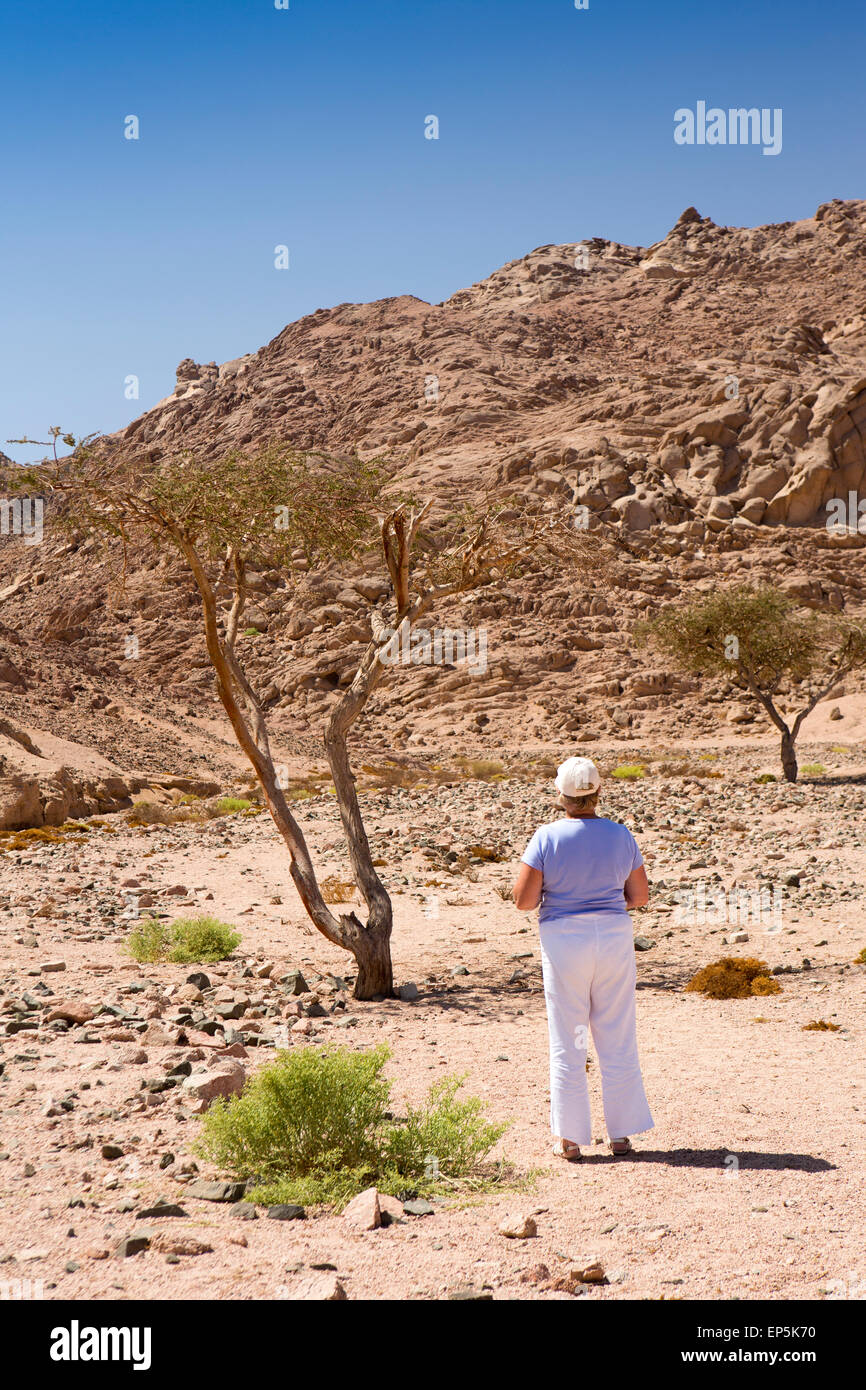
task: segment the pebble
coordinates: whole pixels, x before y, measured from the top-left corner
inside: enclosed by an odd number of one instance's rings
[[[537,1224],[532,1216],[510,1216],[500,1222],[498,1229],[500,1234],[506,1238],[523,1240],[537,1236]]]

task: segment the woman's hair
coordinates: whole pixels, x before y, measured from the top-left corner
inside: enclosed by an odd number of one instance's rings
[[[594,791],[581,796],[570,796],[560,793],[556,804],[570,816],[578,815],[582,812],[596,809],[598,802],[600,787]]]

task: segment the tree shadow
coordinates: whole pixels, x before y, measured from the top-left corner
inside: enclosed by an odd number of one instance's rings
[[[650,1150],[636,1149],[629,1156],[616,1158],[608,1153],[597,1154],[585,1153],[582,1163],[621,1163],[625,1162],[656,1163],[671,1167],[717,1169],[729,1175],[745,1171],[777,1171],[790,1170],[816,1173],[836,1171],[836,1164],[809,1154],[785,1153],[767,1153],[720,1148],[711,1150],[690,1149]],[[735,1169],[727,1161],[736,1158]]]
[[[836,786],[857,785],[861,786],[866,785],[866,773],[859,773],[843,774],[825,774],[810,776],[799,776],[797,785],[807,785],[831,787]]]

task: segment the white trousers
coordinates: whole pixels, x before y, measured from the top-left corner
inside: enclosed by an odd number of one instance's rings
[[[624,1137],[650,1129],[654,1124],[643,1087],[636,1039],[636,968],[631,917],[626,913],[609,912],[583,914],[547,921],[540,925],[541,952],[550,1041],[551,1133],[581,1145],[591,1144],[592,1132],[586,1065],[589,1030],[592,1035],[600,1067],[606,1128],[610,1138]]]

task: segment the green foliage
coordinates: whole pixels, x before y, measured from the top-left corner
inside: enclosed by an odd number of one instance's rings
[[[252,804],[250,799],[226,796],[219,799],[216,803],[216,810],[219,815],[228,815],[248,810]]]
[[[757,784],[763,784],[774,783],[778,780],[774,774],[764,773],[756,776],[754,780]]]
[[[612,770],[610,775],[615,778],[627,780],[633,780],[643,778],[646,774],[646,769],[643,765],[637,764],[633,765],[623,764]]]
[[[667,607],[652,621],[637,625],[637,640],[651,639],[682,668],[693,673],[724,676],[740,687],[775,695],[785,681],[798,686],[832,667],[849,670],[866,663],[866,628],[841,617],[820,617],[814,612],[800,609],[794,597],[770,586],[756,588],[745,585],[715,592],[689,603]]]
[[[166,959],[171,945],[171,938],[168,925],[151,916],[140,919],[130,934],[127,944],[127,950],[132,957],[141,963],[155,963]]]
[[[141,918],[133,929],[127,943],[128,952],[141,963],[155,963],[168,960],[173,963],[213,963],[227,958],[240,942],[241,936],[230,926],[211,916],[203,915],[198,917],[178,920],[169,926],[153,917]]]
[[[299,549],[311,564],[335,557],[346,559],[363,552],[377,537],[375,511],[384,476],[380,464],[354,458],[338,459],[319,452],[300,451],[279,440],[251,451],[235,449],[220,457],[203,459],[188,450],[154,463],[145,450],[134,458],[132,451],[92,437],[75,442],[70,435],[64,441],[74,446],[71,456],[18,472],[17,487],[38,485],[43,492],[55,493],[72,504],[55,511],[56,521],[98,535],[126,538],[134,529],[143,529],[153,543],[182,549],[184,541],[193,544],[202,558],[223,559],[230,548],[241,546],[242,564],[257,568],[289,568]]]
[[[855,958],[855,963],[866,965],[866,947],[864,947]]]
[[[230,925],[208,915],[202,915],[194,918],[180,919],[171,925],[171,948],[167,959],[174,963],[212,963],[228,958],[241,941],[241,935]]]
[[[488,1153],[503,1135],[507,1125],[486,1122],[483,1117],[484,1103],[476,1095],[458,1100],[458,1093],[464,1084],[467,1076],[445,1076],[432,1084],[425,1104],[417,1108],[409,1105],[405,1123],[391,1129],[385,1146],[386,1162],[403,1175],[416,1177],[426,1174],[430,1155],[435,1156],[440,1174],[445,1177],[458,1177],[467,1173]]]
[[[819,776],[826,773],[826,769],[824,765],[820,763],[803,764],[800,768],[800,773],[805,775],[814,776]]]
[[[382,1045],[367,1051],[302,1047],[283,1054],[249,1080],[241,1096],[215,1102],[202,1118],[202,1128],[196,1150],[223,1170],[257,1183],[250,1195],[258,1201],[329,1202],[341,1204],[370,1184],[385,1192],[431,1191],[444,1182],[470,1175],[505,1131],[505,1126],[485,1123],[478,1098],[457,1099],[463,1078],[447,1077],[432,1085],[426,1105],[410,1108],[404,1121],[392,1119],[389,1109],[391,1082],[382,1074],[391,1050]]]

